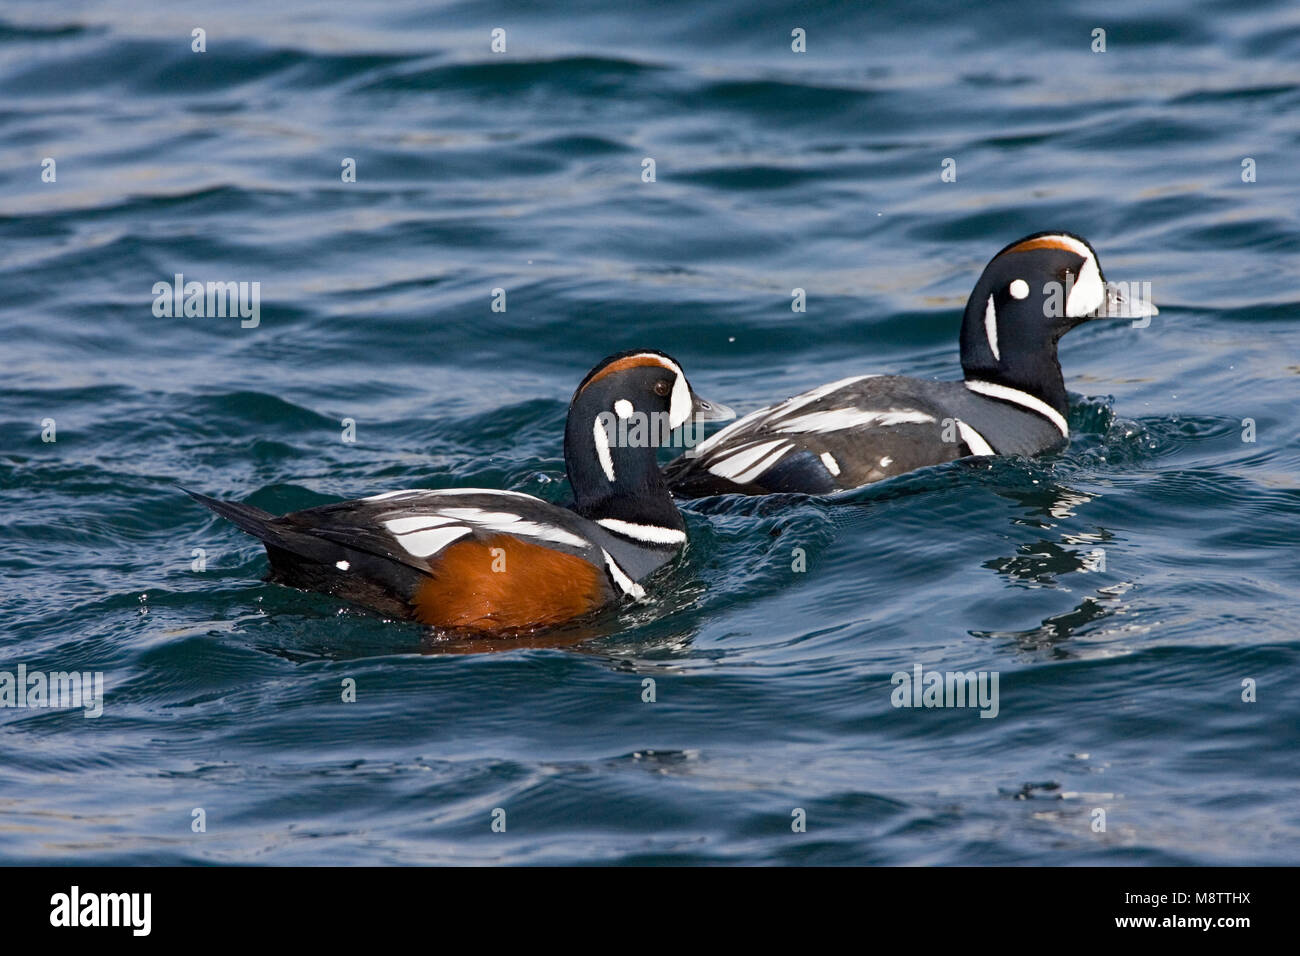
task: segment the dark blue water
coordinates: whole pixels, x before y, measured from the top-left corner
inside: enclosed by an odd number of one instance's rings
[[[0,858],[3,862],[466,863],[587,862],[1256,864],[1300,861],[1300,421],[1300,171],[1300,8],[1293,3],[823,4],[680,2],[486,4],[395,2],[6,2],[0,12],[0,573],[0,669],[103,671],[103,716],[72,709],[0,709]],[[983,263],[1008,241],[1041,229],[1070,229],[1093,240],[1109,278],[1149,281],[1162,313],[1146,329],[1098,322],[1062,343],[1074,435],[1068,451],[1039,460],[944,465],[833,501],[711,499],[689,505],[690,551],[648,603],[616,613],[569,646],[454,647],[311,595],[264,583],[261,546],[180,495],[178,484],[281,511],[408,486],[501,486],[563,500],[562,427],[571,389],[597,358],[625,347],[658,347],[679,357],[699,390],[746,411],[810,386],[868,371],[957,378],[958,315]],[[1000,710],[893,708],[891,675],[915,667],[1000,674]],[[186,280],[261,282],[261,320],[154,317],[153,283]],[[790,311],[793,288],[807,290],[807,313]],[[791,52],[792,29],[806,30],[807,53]],[[957,182],[940,182],[943,159],[956,159]],[[506,53],[489,49],[494,27],[506,29]]]

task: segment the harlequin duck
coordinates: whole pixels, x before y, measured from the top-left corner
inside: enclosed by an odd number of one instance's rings
[[[916,469],[972,455],[1036,455],[1063,445],[1069,436],[1067,395],[1057,353],[1058,338],[1086,320],[1103,317],[1130,318],[1157,314],[1152,303],[1104,280],[1095,251],[1083,238],[1067,233],[1045,231],[1005,246],[986,266],[967,303],[959,340],[964,382],[936,381],[886,375],[860,375],[832,382],[744,416],[670,463],[665,470],[671,491],[685,497],[726,493],[759,494],[790,492],[825,494],[857,487]]]
[[[657,466],[656,451],[672,430],[691,419],[716,420],[734,417],[728,408],[696,397],[678,363],[660,351],[621,352],[602,361],[582,381],[570,402],[564,442],[565,461],[575,500],[571,510],[519,492],[478,489],[400,490],[275,516],[250,505],[187,493],[265,544],[270,562],[268,580],[306,590],[322,591],[393,618],[409,618],[446,631],[501,634],[529,632],[584,616],[623,597],[643,598],[641,580],[676,557],[686,542],[685,526]],[[660,427],[627,428],[628,423]]]

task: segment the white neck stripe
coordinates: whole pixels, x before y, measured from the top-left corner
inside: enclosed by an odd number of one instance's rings
[[[1020,390],[992,383],[975,380],[967,380],[964,384],[970,390],[983,395],[1015,404],[1044,416],[1056,426],[1064,437],[1069,437],[1068,422],[1059,412],[1046,403],[1032,395]]]
[[[677,529],[634,523],[611,518],[597,519],[596,523],[610,531],[636,540],[660,544],[680,544],[685,542],[687,537],[685,532]]]
[[[609,482],[614,482],[616,478],[610,447],[609,438],[601,418],[597,417],[594,422],[593,431],[593,438],[600,465]]]
[[[979,456],[992,456],[997,454],[980,433],[962,420],[957,419],[956,423],[962,439],[971,451],[972,455]]]
[[[1066,315],[1070,317],[1084,317],[1092,314],[1105,302],[1106,292],[1096,260],[1088,255],[1067,296],[1066,305]]]
[[[987,340],[995,360],[1000,362],[1000,355],[998,339],[997,319],[993,295],[989,295],[984,318],[984,323]]]
[[[644,598],[645,592],[643,588],[631,579],[627,575],[618,565],[609,553],[603,549],[600,549],[612,577],[624,594],[631,596],[636,599]]]

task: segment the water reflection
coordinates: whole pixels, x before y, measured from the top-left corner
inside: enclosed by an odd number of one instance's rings
[[[1106,528],[1095,526],[1087,530],[1061,531],[1053,537],[1040,535],[1020,543],[1013,554],[988,559],[981,565],[1001,575],[1010,587],[1072,591],[1062,580],[1066,575],[1101,575],[1109,578],[1107,547],[1117,536]],[[1079,651],[1064,644],[1081,632],[1096,630],[1099,622],[1124,613],[1130,608],[1119,598],[1134,586],[1130,581],[1111,581],[1098,586],[1069,610],[1042,619],[1036,626],[1019,630],[969,630],[972,636],[1010,641],[1023,651],[1046,652],[1053,658],[1077,658]],[[1024,511],[1012,520],[1013,527],[1029,527],[1041,532],[1056,529],[1061,521],[1076,517],[1097,495],[1044,482],[1031,488],[1002,488],[996,493],[1017,503]],[[1072,578],[1070,584],[1082,583]]]

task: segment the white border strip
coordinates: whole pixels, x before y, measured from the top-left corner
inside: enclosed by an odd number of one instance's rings
[[[610,531],[635,540],[660,544],[683,544],[687,539],[686,532],[676,529],[634,523],[611,518],[605,519],[597,519],[596,523]]]
[[[985,396],[1010,402],[1037,413],[1051,421],[1059,430],[1064,437],[1069,437],[1069,429],[1066,420],[1058,411],[1034,396],[1014,388],[977,380],[966,380],[964,384],[970,390]]]

